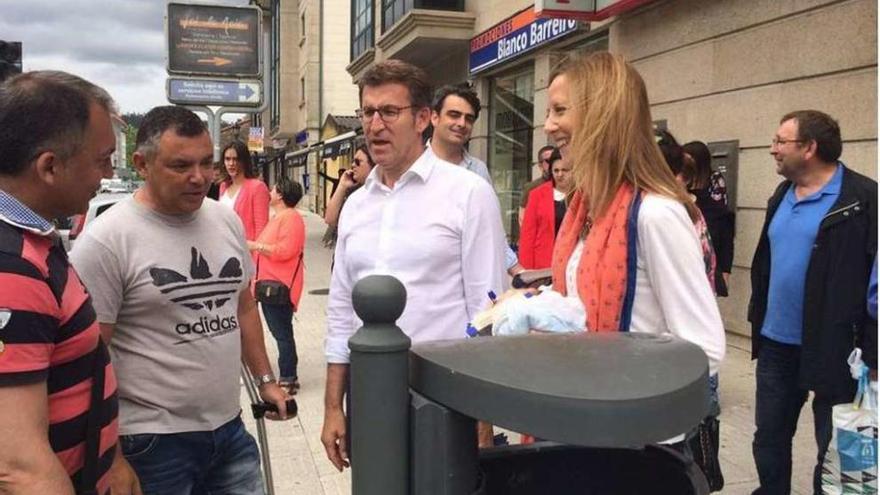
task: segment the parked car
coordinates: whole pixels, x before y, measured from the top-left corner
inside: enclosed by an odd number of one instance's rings
[[[83,233],[89,224],[96,218],[121,200],[131,196],[131,193],[108,193],[106,194],[99,194],[90,201],[88,209],[85,214],[78,214],[70,217],[64,221],[59,222],[58,228],[61,236],[62,242],[66,250],[70,251],[76,238]]]

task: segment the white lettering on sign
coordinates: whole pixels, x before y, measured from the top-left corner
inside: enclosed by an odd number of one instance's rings
[[[529,38],[527,33],[524,32],[512,38],[499,40],[498,45],[498,58],[500,59],[509,57],[527,49],[529,46],[528,42]]]

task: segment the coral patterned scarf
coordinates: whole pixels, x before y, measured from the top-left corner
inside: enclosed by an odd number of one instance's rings
[[[587,328],[591,331],[628,331],[630,324],[636,272],[637,218],[642,196],[630,184],[621,185],[604,215],[594,220],[585,239],[582,257],[577,269],[577,294],[585,305],[587,316]],[[577,192],[574,196],[556,239],[552,263],[553,289],[567,296],[566,269],[570,258],[588,221],[588,209],[581,193]]]

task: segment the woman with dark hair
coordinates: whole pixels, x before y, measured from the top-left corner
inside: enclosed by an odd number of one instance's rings
[[[233,141],[224,148],[222,154],[226,178],[220,185],[219,202],[232,207],[241,219],[244,226],[246,239],[251,242],[257,238],[267,223],[269,215],[269,190],[265,183],[257,178],[247,146],[242,141]]]
[[[692,159],[685,153],[683,148],[668,130],[654,129],[655,138],[668,167],[682,187],[686,187],[694,177],[696,172]],[[714,290],[717,263],[713,245],[713,239],[708,229],[707,223],[701,212],[699,218],[693,222],[698,233],[702,249],[704,263],[708,279]],[[692,203],[696,203],[696,198],[693,194],[687,193]]]
[[[352,161],[351,167],[340,175],[339,182],[328,203],[325,211],[324,220],[330,228],[335,229],[343,206],[347,198],[355,191],[364,184],[367,178],[375,165],[368,151],[366,144],[360,144],[356,148]]]
[[[338,229],[338,222],[341,211],[347,198],[364,184],[375,165],[366,145],[362,143],[356,147],[350,168],[340,174],[339,180],[329,202],[327,204],[325,211],[324,220],[328,227],[322,240],[325,247],[334,249],[336,244]],[[331,258],[331,270],[335,259]]]
[[[531,190],[529,196],[524,215],[520,234],[519,261],[525,269],[544,269],[550,267],[556,235],[567,210],[566,199],[573,188],[573,181],[571,175],[571,166],[562,157],[558,150],[554,150],[549,158],[551,174],[551,180]]]
[[[256,295],[270,331],[278,346],[279,385],[287,389],[292,395],[299,387],[297,369],[298,359],[292,324],[293,314],[297,309],[303,287],[304,274],[303,257],[305,230],[303,219],[296,210],[296,206],[303,196],[303,187],[299,184],[282,177],[270,193],[270,204],[275,213],[256,241],[248,241],[248,247],[256,258]]]
[[[683,146],[685,157],[693,160],[695,171],[694,178],[687,183],[688,190],[696,197],[696,203],[706,221],[716,254],[717,268],[715,276],[715,291],[718,296],[728,296],[729,279],[732,268],[734,251],[735,215],[728,205],[727,191],[724,176],[711,168],[711,152],[704,142],[692,141]]]

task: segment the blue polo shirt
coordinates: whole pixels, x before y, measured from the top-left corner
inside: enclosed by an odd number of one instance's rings
[[[805,281],[810,258],[821,221],[839,197],[844,167],[839,163],[837,169],[831,179],[820,191],[799,200],[795,197],[794,183],[789,187],[771,221],[768,232],[771,256],[771,266],[766,316],[760,334],[775,341],[787,344],[800,345],[802,340]]]

